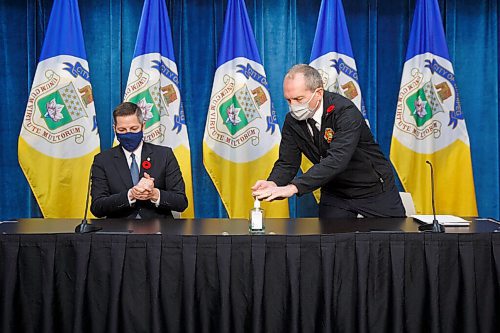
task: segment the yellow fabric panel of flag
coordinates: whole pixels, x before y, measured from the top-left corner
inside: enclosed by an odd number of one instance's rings
[[[180,214],[181,218],[195,218],[194,207],[194,199],[193,190],[191,165],[190,150],[183,145],[179,145],[178,147],[173,150],[174,153],[179,164],[180,169],[182,173],[183,179],[185,183],[185,190],[186,196],[188,200],[188,206],[185,211]]]
[[[276,145],[261,157],[253,161],[244,163],[236,163],[223,158],[218,155],[209,148],[204,141],[203,148],[203,159],[205,167],[211,178],[217,190],[230,218],[248,218],[250,210],[253,206],[254,199],[251,195],[251,188],[257,180],[266,178],[269,174],[273,166],[272,162],[277,159],[279,146]],[[265,217],[276,218],[289,216],[288,203],[288,199],[269,202],[262,202],[261,205],[265,212]]]
[[[55,158],[44,154],[30,146],[22,137],[19,137],[19,162],[24,173],[30,185],[42,213],[45,218],[82,218],[84,214],[88,184],[89,179],[88,174],[93,161],[94,156],[100,151],[99,147],[90,153],[78,158],[62,159],[64,158]],[[93,217],[89,211],[89,217]],[[77,177],[74,175],[82,175]]]
[[[417,214],[432,214],[431,187],[430,168],[426,163],[427,159],[433,164],[434,170],[435,192],[435,206],[438,214],[451,214],[461,216],[477,216],[477,210],[470,151],[470,147],[460,140],[456,140],[453,144],[432,154],[424,154],[418,153],[404,146],[393,135],[391,146],[391,160],[406,192],[410,192],[413,198]]]

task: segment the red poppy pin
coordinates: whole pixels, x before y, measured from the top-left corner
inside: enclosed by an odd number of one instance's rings
[[[333,104],[329,106],[326,111],[327,113],[328,114],[329,114],[335,110],[335,105]]]
[[[142,168],[146,170],[149,170],[150,169],[152,165],[150,161],[150,158],[146,158],[148,159],[142,162]]]
[[[335,132],[330,128],[326,128],[325,130],[324,139],[330,144],[333,139],[333,137]]]

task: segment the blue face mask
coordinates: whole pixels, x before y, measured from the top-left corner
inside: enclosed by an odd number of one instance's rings
[[[143,138],[143,131],[140,131],[140,132],[133,133],[135,132],[121,133],[116,133],[117,139],[120,143],[127,151],[132,152],[138,147]]]

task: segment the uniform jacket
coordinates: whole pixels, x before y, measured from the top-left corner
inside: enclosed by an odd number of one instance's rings
[[[315,145],[305,121],[299,121],[295,119],[288,113],[283,126],[279,156],[268,179],[281,186],[291,183],[297,187],[299,195],[311,192],[319,188],[332,194],[345,198],[366,198],[380,193],[394,186],[394,178],[390,164],[381,151],[363,117],[361,113],[350,100],[338,94],[325,91],[323,98],[323,105],[319,147]],[[301,152],[315,165],[304,174],[295,178],[301,163]]]

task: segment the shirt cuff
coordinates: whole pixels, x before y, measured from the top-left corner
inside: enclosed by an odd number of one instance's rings
[[[158,199],[156,201],[150,200],[151,202],[155,204],[156,207],[159,207],[160,201],[160,197],[161,193],[158,189]]]
[[[135,198],[131,199],[130,200],[130,195],[131,189],[129,189],[129,191],[127,193],[127,198],[130,206],[132,206],[136,201],[136,199]]]

